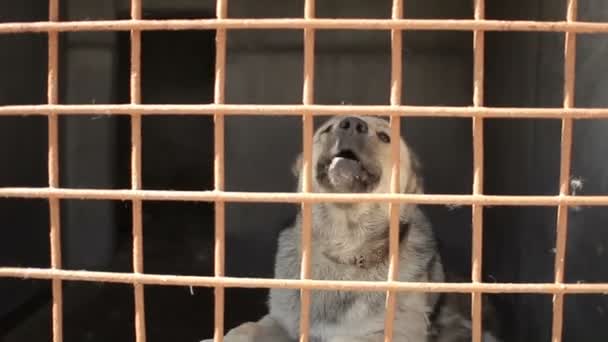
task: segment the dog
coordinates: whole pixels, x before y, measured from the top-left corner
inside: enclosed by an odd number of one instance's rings
[[[312,207],[311,279],[328,280],[386,281],[388,276],[389,212],[388,203],[316,203]],[[382,118],[367,116],[332,117],[318,128],[313,137],[313,164],[312,191],[316,193],[389,193],[392,169],[390,124]],[[386,292],[360,292],[311,290],[309,337],[311,342],[384,342],[384,329]],[[468,295],[429,293],[397,292],[393,334],[393,342],[462,342],[471,340],[471,327]],[[398,280],[410,282],[444,282],[446,278],[431,225],[419,206],[412,204],[401,204],[399,208],[399,257]],[[300,291],[296,289],[270,289],[269,313],[258,321],[245,323],[229,331],[223,339],[227,342],[294,342],[299,339],[300,311]],[[301,262],[301,212],[294,223],[280,233],[275,261],[275,279],[299,279]],[[399,143],[400,193],[423,193],[423,185],[418,158],[401,137]],[[303,180],[301,173],[302,155],[296,158],[292,171],[298,179],[298,189],[302,190]],[[484,331],[484,342],[499,341],[491,331]]]

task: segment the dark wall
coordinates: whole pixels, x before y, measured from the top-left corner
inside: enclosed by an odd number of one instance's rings
[[[520,107],[561,107],[563,99],[564,33],[487,33],[487,104],[491,106]],[[493,194],[554,195],[559,192],[560,135],[561,121],[534,119],[524,120],[486,119],[486,192]],[[497,207],[485,209],[484,269],[486,281],[513,282],[552,282],[554,278],[554,252],[556,232],[556,209],[551,207]],[[566,282],[606,282],[608,278],[606,246],[608,239],[604,228],[608,223],[608,216],[605,207],[580,207],[569,210],[568,240],[566,260]],[[571,173],[573,181],[582,180],[583,186],[575,191],[576,195],[605,195],[608,191],[607,129],[606,120],[576,120],[574,124],[573,153]],[[549,341],[551,337],[552,311],[552,297],[547,295],[502,295],[497,298],[502,312],[508,339],[514,341]],[[606,71],[600,60],[606,57],[606,39],[601,35],[578,35],[576,89],[576,107],[605,107]],[[571,295],[566,297],[564,317],[564,341],[605,341],[608,337],[608,327],[599,323],[607,320],[608,302],[605,296]],[[495,19],[547,20],[565,20],[565,1],[526,1],[493,1],[488,4],[488,17]],[[588,1],[579,7],[579,19],[608,20],[608,6],[601,1]]]
[[[37,104],[46,103],[46,78],[47,40],[44,34],[28,34],[26,35],[0,35],[0,76],[0,105]],[[46,157],[47,126],[45,117],[0,117],[0,186],[47,186]],[[4,266],[24,266],[45,267],[49,265],[48,219],[48,208],[46,201],[32,200],[12,200],[0,199],[0,264]],[[36,294],[46,289],[41,282],[0,279],[0,322],[6,321],[7,314]],[[48,16],[45,3],[34,0],[25,0],[17,7],[4,2],[0,4],[0,22],[43,20]],[[0,323],[0,332],[4,326]]]

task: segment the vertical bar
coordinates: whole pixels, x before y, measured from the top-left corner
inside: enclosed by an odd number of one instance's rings
[[[304,57],[303,104],[309,105],[314,103],[314,66],[315,44],[315,31],[311,28],[304,28]],[[307,193],[312,192],[312,168],[313,118],[312,113],[305,112],[302,117],[303,133],[303,183],[302,192]],[[310,279],[311,275],[311,249],[312,221],[312,205],[309,203],[302,203],[302,252],[301,279]],[[300,342],[307,342],[309,339],[309,319],[310,297],[310,290],[305,289],[301,289],[300,298],[301,298],[300,315]],[[311,19],[315,17],[315,0],[305,0],[304,19]]]
[[[397,106],[401,105],[402,85],[402,69],[403,65],[402,54],[402,31],[394,28],[391,32],[391,82],[390,105]],[[394,281],[398,280],[399,262],[399,219],[400,203],[389,203],[389,258],[388,281]],[[391,155],[392,161],[391,170],[390,193],[400,193],[400,116],[394,114],[390,116],[391,138]],[[386,300],[385,331],[384,341],[389,342],[393,340],[393,326],[395,317],[397,294],[393,291],[387,291]],[[391,19],[395,20],[403,19],[403,0],[393,0]]]
[[[141,189],[142,185],[141,176],[141,155],[142,151],[141,134],[141,113],[131,113],[131,188],[135,190]],[[130,99],[131,104],[141,104],[141,31],[134,29],[130,31],[131,39]],[[134,273],[143,273],[143,232],[142,209],[142,201],[137,199],[132,201],[133,268]],[[144,285],[135,282],[134,287],[135,315],[135,333],[137,342],[146,342]],[[138,20],[142,18],[141,0],[131,0],[131,20]]]
[[[221,278],[225,273],[225,203],[222,201],[215,201],[215,235],[214,258],[214,275]],[[223,191],[225,186],[224,177],[224,114],[214,113],[214,185],[215,191]],[[226,58],[226,44],[227,34],[226,29],[217,29],[216,34],[216,58],[214,92],[214,104],[223,104],[225,101],[225,80]],[[223,342],[224,330],[224,296],[225,292],[223,287],[219,286],[214,288],[214,341],[219,342]],[[216,17],[219,19],[227,18],[227,0],[217,0],[216,7]]]
[[[59,181],[59,158],[58,151],[59,147],[58,134],[58,115],[55,113],[50,113],[48,119],[48,179],[50,188],[57,188],[60,186]],[[51,269],[58,269],[62,268],[61,245],[60,204],[60,199],[56,198],[49,198],[50,224],[50,235]],[[48,104],[58,104],[58,32],[48,32],[48,39],[47,100]],[[63,341],[63,302],[62,283],[61,279],[52,279],[52,333],[54,342],[59,342]],[[59,0],[49,0],[49,21],[59,21]]]
[[[473,103],[474,107],[480,107],[484,105],[484,74],[485,32],[481,30],[474,30],[474,68]],[[484,165],[484,155],[483,118],[479,117],[473,117],[473,144],[474,164],[473,195],[479,195],[483,193]],[[472,268],[472,283],[478,283],[482,281],[482,269],[483,221],[483,205],[476,204],[472,206],[473,243]],[[482,342],[482,293],[473,291],[471,300],[472,338],[472,342]],[[485,17],[485,0],[475,0],[474,16],[475,20],[483,20]]]
[[[576,36],[574,32],[565,32],[564,61],[564,93],[563,108],[574,108],[575,86],[576,41]],[[555,284],[561,284],[564,280],[565,259],[568,228],[568,205],[558,205],[557,216],[556,253],[555,260]],[[569,191],[570,172],[571,164],[572,130],[573,121],[569,118],[562,119],[561,142],[560,179],[560,196],[568,195]],[[560,342],[562,337],[563,325],[563,310],[564,294],[555,294],[553,297],[552,342]],[[567,21],[572,22],[576,21],[577,11],[577,0],[567,0]]]

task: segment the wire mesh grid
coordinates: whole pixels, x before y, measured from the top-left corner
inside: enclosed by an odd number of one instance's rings
[[[403,0],[393,0],[391,19],[315,19],[315,0],[305,0],[304,18],[272,19],[229,19],[226,0],[217,0],[216,19],[167,20],[142,20],[142,0],[131,0],[131,20],[59,22],[59,0],[49,0],[49,20],[44,22],[0,24],[0,34],[43,32],[48,33],[48,102],[44,105],[0,106],[0,115],[43,115],[48,117],[48,188],[0,188],[0,198],[48,198],[50,209],[50,229],[51,263],[49,269],[0,267],[0,277],[43,279],[52,280],[52,329],[54,342],[63,341],[62,281],[110,282],[132,284],[134,289],[136,342],[146,341],[144,290],[145,284],[215,287],[214,340],[220,342],[224,334],[224,289],[228,287],[288,288],[301,290],[300,341],[308,341],[310,290],[387,291],[385,341],[391,341],[397,291],[472,293],[473,342],[480,342],[482,337],[481,293],[538,293],[553,294],[552,342],[561,342],[564,294],[580,293],[608,293],[608,284],[564,284],[564,264],[567,235],[567,208],[574,205],[597,206],[608,205],[608,196],[570,196],[569,191],[573,119],[582,118],[589,119],[608,118],[608,109],[574,107],[576,33],[608,33],[608,24],[576,21],[577,0],[568,0],[566,21],[501,21],[485,19],[485,0],[474,0],[474,20],[437,20],[403,19]],[[353,114],[390,115],[392,164],[390,194],[312,194],[312,151],[313,115],[346,115]],[[312,204],[326,201],[339,202],[376,201],[390,204],[389,274],[386,282],[340,281],[312,280],[310,259]],[[564,91],[563,108],[493,108],[484,106],[484,35],[485,31],[536,31],[565,33],[564,60]],[[235,115],[300,115],[303,120],[303,187],[300,193],[228,192],[224,190],[224,116]],[[557,196],[492,196],[483,194],[483,119],[496,118],[552,118],[562,120],[560,178],[560,190]],[[304,31],[304,82],[301,105],[225,105],[226,45],[227,29],[294,29]],[[301,203],[303,232],[301,280],[226,277],[224,270],[225,238],[225,202],[278,202]],[[398,281],[398,208],[401,203],[471,205],[473,226],[472,272],[470,283],[415,283]],[[390,104],[385,106],[314,105],[314,77],[315,31],[324,29],[391,30],[391,69]],[[399,150],[400,120],[402,116],[451,117],[472,117],[474,175],[472,195],[399,194]],[[515,206],[558,206],[554,283],[482,283],[482,209],[490,205]],[[211,191],[173,191],[141,190],[141,123],[142,115],[214,115],[215,189]],[[141,105],[141,30],[216,30],[215,96],[213,104],[191,105]],[[456,30],[473,32],[473,54],[474,58],[472,107],[438,107],[410,106],[401,104],[403,59],[402,30]],[[213,277],[144,274],[142,211],[142,202],[148,200],[203,201],[215,203],[215,260]],[[58,115],[131,115],[131,188],[127,190],[61,188],[59,184],[58,139]],[[58,33],[69,31],[131,31],[130,105],[58,105]],[[122,273],[62,270],[59,203],[60,199],[130,200],[133,204],[133,273]]]

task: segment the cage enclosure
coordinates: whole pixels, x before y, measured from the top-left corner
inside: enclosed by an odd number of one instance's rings
[[[564,32],[489,31],[485,33],[485,107],[562,108],[564,93]],[[484,123],[484,195],[556,195],[560,193],[561,120],[532,118],[485,118]],[[297,104],[302,102],[303,30],[235,29],[227,32],[225,104]],[[314,104],[388,105],[391,74],[391,30],[316,30]],[[483,221],[483,281],[503,283],[554,283],[557,210],[554,206],[485,206]],[[302,147],[302,118],[297,116],[225,116],[225,191],[290,192],[296,190],[291,166]],[[213,104],[216,54],[215,30],[151,30],[141,32],[141,103],[146,104]],[[148,190],[214,190],[214,122],[211,115],[143,115],[142,120],[142,188]],[[421,106],[472,106],[473,93],[473,33],[469,30],[403,30],[403,104]],[[131,125],[129,115],[90,115],[59,116],[60,187],[92,189],[130,189]],[[59,34],[59,104],[122,104],[130,102],[131,45],[129,31],[63,32]],[[212,276],[214,272],[214,206],[212,202],[145,201],[143,207],[145,273]],[[63,199],[61,205],[63,269],[132,272],[132,203],[128,201]],[[421,159],[427,194],[470,194],[473,186],[473,141],[470,118],[406,117],[401,120],[402,133]],[[69,341],[135,340],[133,290],[129,285],[64,281],[64,340]],[[292,204],[226,203],[226,276],[271,278],[278,233],[298,207]],[[214,288],[146,285],[145,292],[147,341],[197,341],[213,334]],[[49,206],[44,199],[0,198],[0,267],[49,267],[49,234]],[[0,106],[47,103],[47,35],[43,33],[1,34],[0,39]],[[47,119],[43,116],[0,116],[0,187],[47,187]],[[0,278],[0,341],[51,341],[51,281]],[[565,283],[608,283],[608,211],[602,206],[569,208]],[[608,121],[604,119],[574,120],[570,193],[574,195],[608,195]],[[550,341],[552,334],[552,296],[548,294],[509,294],[490,295],[499,313],[504,341]],[[577,33],[574,105],[579,108],[606,108],[608,40],[604,34]],[[423,206],[430,217],[447,270],[471,278],[471,207]],[[608,296],[571,294],[565,296],[562,341],[608,341]],[[545,21],[564,21],[567,0],[486,0],[486,19]],[[266,311],[267,289],[234,289],[226,289],[224,330],[261,317]],[[304,0],[228,0],[228,18],[296,18],[304,15]],[[130,1],[62,0],[60,6],[61,21],[130,19]],[[143,19],[186,19],[215,18],[215,1],[173,0],[144,0]],[[392,0],[336,0],[316,2],[317,18],[390,18]],[[405,19],[473,19],[472,0],[404,0]],[[49,16],[47,1],[1,2],[0,23],[46,21]],[[579,3],[577,20],[591,22],[608,22],[608,2],[590,0]]]

